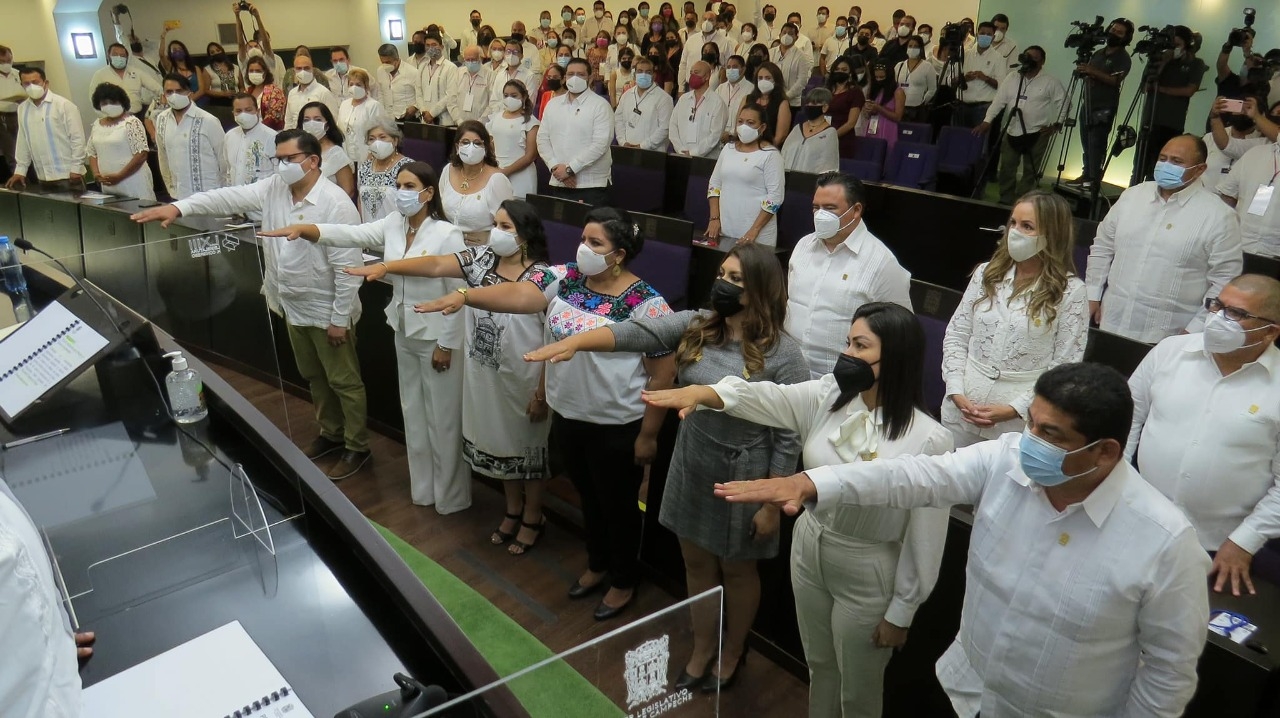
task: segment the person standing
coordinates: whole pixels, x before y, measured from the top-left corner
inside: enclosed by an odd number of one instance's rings
[[[1129,715],[1180,716],[1196,690],[1196,664],[1204,648],[1209,607],[1205,577],[1211,567],[1191,524],[1174,505],[1123,460],[1134,404],[1122,374],[1105,365],[1085,363],[1056,366],[1037,379],[1028,429],[940,456],[917,456],[822,467],[782,479],[717,484],[716,495],[746,503],[771,502],[793,515],[804,505],[818,513],[848,506],[939,507],[970,503],[975,510],[966,568],[966,588],[958,638],[938,661],[936,673],[957,715],[1080,716]]]
[[[827,512],[806,512],[798,518],[792,536],[790,567],[800,635],[810,675],[809,714],[811,718],[881,718],[884,671],[894,650],[904,645],[916,611],[928,597],[938,576],[947,534],[948,511],[934,508],[899,509],[843,506]],[[710,386],[692,386],[644,395],[649,404],[680,410],[687,421],[706,412],[689,413],[700,404],[733,417],[798,433],[803,444],[803,465],[807,468],[850,461],[869,462],[905,455],[938,455],[951,450],[951,435],[924,411],[921,389],[924,372],[925,344],[922,327],[910,311],[890,303],[864,303],[853,316],[834,372],[815,379],[784,385],[729,376]]]
[[[448,98],[448,111],[451,118],[459,124],[468,120],[477,120],[484,121],[488,113],[489,104],[489,88],[492,81],[492,74],[482,61],[481,48],[476,45],[467,45],[462,52],[462,69],[453,73],[453,79]]]
[[[837,19],[833,34],[820,45],[818,61],[814,64],[819,70],[819,74],[825,77],[828,72],[828,67],[836,58],[840,57],[853,48],[853,33],[846,17],[842,16]]]
[[[615,111],[615,132],[619,146],[664,152],[667,148],[673,104],[671,96],[655,85],[653,62],[643,57],[636,61],[635,85],[623,94]]]
[[[356,196],[356,182],[353,162],[343,147],[345,138],[336,121],[326,105],[320,102],[311,102],[304,106],[300,112],[298,120],[299,127],[317,139],[321,145],[321,170],[322,176],[338,185],[354,200]]]
[[[198,193],[220,188],[228,172],[223,145],[225,137],[219,119],[193,103],[193,94],[181,76],[171,74],[165,76],[163,87],[168,108],[155,118],[157,156],[163,181],[170,194],[177,199],[184,199]]]
[[[155,200],[151,174],[147,168],[148,146],[145,128],[140,120],[128,113],[131,108],[130,99],[123,87],[105,82],[96,86],[92,98],[93,107],[102,116],[91,125],[86,150],[90,169],[102,188],[102,193],[151,201]]]
[[[13,49],[0,44],[0,178],[7,180],[12,173],[18,132],[18,108],[27,98],[17,70],[13,67]]]
[[[366,131],[365,138],[370,154],[357,166],[358,204],[363,222],[368,223],[379,220],[395,211],[394,193],[396,188],[396,179],[401,169],[412,160],[401,153],[400,144],[403,140],[403,134],[398,124],[385,114],[376,119]]]
[[[819,175],[814,196],[814,233],[800,239],[793,251],[788,266],[788,286],[787,331],[801,343],[813,379],[831,372],[837,361],[840,347],[848,332],[850,319],[861,305],[871,302],[892,302],[911,310],[910,273],[901,267],[893,254],[865,225],[866,193],[861,181],[838,171]]]
[[[1257,99],[1247,100],[1243,111],[1239,113],[1224,112],[1226,99],[1220,96],[1216,98],[1209,111],[1209,132],[1202,137],[1208,150],[1206,170],[1201,177],[1201,182],[1210,192],[1219,192],[1235,163],[1254,147],[1269,144],[1270,140],[1259,131],[1254,115],[1258,112]],[[1241,217],[1246,251],[1257,253],[1257,249],[1249,249],[1250,239],[1244,227],[1245,219]],[[1270,181],[1269,175],[1263,184]]]
[[[342,452],[327,474],[333,481],[351,477],[369,460],[366,398],[354,341],[354,329],[362,310],[358,295],[361,279],[344,274],[341,269],[362,263],[359,249],[326,248],[274,238],[264,241],[263,292],[270,310],[284,318],[300,375],[308,382],[321,433],[304,451],[308,459],[317,460],[338,451]],[[275,137],[276,176],[258,183],[212,190],[131,215],[139,223],[158,221],[167,226],[182,216],[221,216],[261,211],[263,232],[276,230],[300,219],[314,223],[359,224],[359,213],[340,187],[320,177],[321,150],[319,141],[302,130],[286,130]]]
[[[813,62],[811,53],[795,45],[799,32],[796,26],[789,23],[783,27],[779,46],[771,50],[771,61],[781,70],[783,87],[787,102],[791,108],[793,117],[797,116],[803,100],[803,94],[812,73]]]
[[[504,519],[489,538],[493,546],[507,544],[510,555],[521,555],[531,550],[546,526],[542,508],[547,471],[548,409],[541,365],[524,361],[523,356],[543,344],[544,320],[540,314],[499,313],[468,307],[466,311],[466,354],[462,408],[463,456],[474,472],[502,481],[506,500]],[[347,271],[372,281],[389,274],[462,279],[471,289],[525,281],[548,268],[546,235],[535,209],[521,200],[506,200],[498,209],[487,245],[470,247],[452,255],[418,257],[379,263]]]
[[[387,324],[394,330],[402,413],[406,424],[405,438],[413,504],[434,507],[440,516],[467,509],[471,503],[471,485],[462,456],[462,437],[457,417],[462,413],[464,360],[459,351],[463,341],[464,317],[413,312],[414,304],[462,290],[465,284],[457,278],[391,277],[392,297],[386,309]],[[462,231],[445,219],[434,170],[424,162],[407,163],[396,178],[396,212],[370,224],[296,224],[267,231],[262,235],[289,240],[303,239],[323,247],[351,247],[382,252],[384,263],[410,258],[449,255],[463,250]],[[347,272],[344,276],[351,280],[357,272]]]
[[[223,47],[217,43],[212,42],[207,45],[206,55],[209,59],[206,68],[206,78],[209,83],[207,96],[211,98],[211,104],[229,107],[235,94],[241,91],[244,84],[239,65],[230,58]]]
[[[374,95],[390,113],[394,120],[413,119],[417,114],[417,108],[420,101],[419,94],[420,77],[416,67],[400,59],[398,50],[394,44],[386,43],[379,47],[378,52],[380,64],[377,71]]]
[[[130,64],[127,47],[119,43],[113,43],[107,49],[107,66],[96,71],[90,81],[90,86],[96,90],[102,83],[109,83],[121,87],[127,94],[130,106],[135,112],[139,112],[163,93],[162,87],[152,74],[140,68],[140,63]]]
[[[727,125],[727,107],[718,94],[710,88],[709,79],[712,68],[707,62],[699,61],[693,65],[689,78],[690,90],[682,95],[674,105],[668,130],[670,143],[674,154],[697,157],[717,158],[721,151],[722,128]]]
[[[492,73],[489,90],[489,114],[500,112],[502,108],[503,88],[509,81],[517,81],[524,85],[530,96],[536,91],[539,84],[538,77],[523,65],[523,44],[510,39],[506,44],[503,57],[505,65]]]
[[[368,130],[384,117],[391,118],[386,109],[378,100],[370,97],[371,78],[365,70],[358,68],[351,68],[344,77],[350,95],[341,102],[336,119],[345,139],[343,146],[349,158],[357,165],[369,156],[369,147],[365,140]]]
[[[44,71],[39,68],[25,68],[18,72],[27,99],[18,107],[18,134],[14,154],[16,165],[13,175],[4,184],[9,189],[25,187],[27,174],[33,168],[40,183],[83,184],[86,144],[82,117],[75,104],[49,90]]]
[[[165,39],[168,29],[162,32],[160,42],[162,47],[167,47],[166,53],[159,58],[159,66],[166,76],[174,76],[182,78],[183,83],[190,91],[190,98],[192,102],[202,107],[207,104],[206,96],[209,85],[209,81],[205,70],[194,64],[189,51],[183,42],[175,40],[166,44]]]
[[[537,158],[540,121],[533,113],[532,100],[523,84],[512,80],[503,89],[503,110],[488,117],[484,125],[492,138],[494,155],[502,173],[509,179],[514,198],[521,199],[537,192],[538,177],[534,162]]]
[[[1001,204],[1011,205],[1015,197],[1025,194],[1038,185],[1040,169],[1052,140],[1070,111],[1065,105],[1066,91],[1059,80],[1043,71],[1046,58],[1043,48],[1033,45],[1022,54],[1024,65],[1015,73],[1010,73],[1004,80],[982,123],[972,130],[974,134],[983,134],[991,130],[996,119],[1007,112],[999,165],[999,187]],[[1019,164],[1023,173],[1018,177]]]
[[[688,82],[694,64],[702,60],[703,54],[703,46],[709,43],[714,43],[718,46],[719,52],[718,57],[726,58],[733,54],[733,42],[716,28],[716,13],[707,10],[703,17],[698,33],[691,30],[684,45],[678,69],[677,83],[677,89],[684,88]]]
[[[546,398],[553,413],[553,433],[566,462],[566,470],[581,500],[587,537],[588,568],[567,592],[571,599],[581,599],[608,588],[593,615],[599,622],[616,617],[632,602],[640,576],[638,557],[642,524],[637,498],[645,466],[655,460],[658,435],[666,410],[647,409],[641,400],[641,389],[668,389],[676,369],[670,352],[654,352],[643,357],[588,355],[574,362],[546,366]],[[644,239],[626,211],[598,206],[587,214],[576,261],[531,274],[528,281],[506,283],[452,294],[417,306],[417,311],[454,313],[466,306],[494,312],[545,313],[547,330],[557,340],[588,330],[637,318],[658,318],[672,313],[664,299],[651,286],[625,268],[643,249]]]
[[[1090,252],[1086,272],[1091,317],[1104,330],[1150,344],[1182,331],[1199,332],[1205,320],[1204,299],[1218,295],[1229,280],[1241,273],[1243,264],[1240,227],[1234,211],[1198,182],[1208,153],[1201,138],[1185,134],[1169,140],[1160,151],[1157,179],[1127,188],[1101,222]]]
[[[1121,88],[1132,66],[1132,61],[1126,49],[1132,39],[1134,28],[1132,21],[1119,17],[1109,25],[1106,46],[1093,54],[1088,63],[1078,63],[1075,71],[1084,77],[1088,94],[1088,116],[1083,107],[1080,119],[1083,169],[1078,181],[1084,189],[1090,189],[1093,182],[1100,182],[1108,150],[1107,142],[1119,108]]]
[[[781,153],[768,139],[772,129],[767,124],[763,108],[753,104],[746,104],[739,113],[736,142],[724,146],[708,183],[709,223],[704,236],[715,243],[723,236],[741,243],[759,242],[769,246],[777,245],[777,215],[784,198],[784,174]]]
[[[725,126],[721,134],[721,143],[732,141],[733,135],[736,128],[736,120],[738,112],[745,103],[747,97],[755,91],[755,83],[747,77],[746,63],[743,56],[736,54],[725,60],[725,76],[726,80],[715,88],[716,93],[726,106]]]
[[[441,173],[439,190],[445,217],[463,233],[465,244],[472,247],[487,244],[494,223],[495,213],[503,202],[514,197],[511,181],[500,169],[494,153],[493,141],[485,125],[476,121],[469,121],[458,127],[455,149]]]
[[[804,120],[791,130],[782,148],[784,171],[802,171],[818,174],[839,170],[839,144],[837,132],[826,119],[832,96],[830,91],[824,87],[818,86],[808,92],[803,109]]]
[[[612,163],[609,147],[613,137],[613,111],[607,100],[589,90],[587,80],[591,73],[589,61],[574,58],[569,62],[566,71],[567,94],[552,99],[547,105],[538,135],[538,152],[551,173],[549,193],[554,196],[595,206],[608,205]]]
[[[459,68],[444,56],[444,49],[441,37],[437,34],[427,34],[425,42],[426,59],[418,65],[420,83],[418,91],[421,102],[419,109],[422,121],[429,124],[448,126],[456,124],[458,120],[452,117],[449,110],[449,95],[455,84]]]
[[[851,158],[855,156],[856,131],[866,99],[853,68],[853,61],[848,57],[837,57],[830,64],[825,86],[833,94],[827,111],[832,125],[836,129],[839,140],[839,154],[841,158]]]
[[[275,169],[274,155],[275,139],[278,133],[261,121],[256,100],[248,93],[240,93],[233,100],[233,115],[237,126],[227,131],[224,143],[228,173],[224,186],[248,185],[272,177]],[[251,212],[247,215],[253,222],[261,222],[261,213]]]
[[[342,47],[335,47],[330,52],[331,69],[324,73],[329,88],[339,102],[352,98],[352,79],[350,75],[352,70],[359,70],[367,75],[362,87],[368,92],[369,86],[367,72],[360,68],[351,64],[348,51]]]
[[[296,85],[289,90],[285,114],[285,130],[298,127],[298,118],[303,108],[310,103],[317,102],[323,103],[329,110],[330,114],[336,116],[338,112],[338,101],[331,91],[315,80],[314,68],[310,56],[298,55],[294,58],[293,66]]]
[[[904,120],[911,122],[928,122],[930,105],[937,90],[937,72],[924,57],[924,44],[922,38],[912,35],[907,41],[906,58],[895,66],[894,75],[899,87],[905,92]]]
[[[1152,113],[1150,135],[1144,156],[1140,158],[1138,182],[1151,176],[1161,151],[1167,141],[1183,133],[1191,99],[1198,91],[1208,68],[1204,61],[1196,56],[1195,40],[1192,31],[1187,26],[1179,25],[1174,28],[1173,48],[1168,50],[1158,67],[1155,107]]]
[[[1010,68],[1002,55],[991,48],[995,31],[993,23],[983,22],[978,25],[974,49],[965,51],[962,68],[963,82],[957,92],[957,104],[952,115],[953,124],[960,127],[975,128],[984,121],[989,107],[995,99],[1001,81],[1008,73]],[[951,80],[944,77],[945,82]]]
[[[990,261],[978,265],[949,324],[944,338],[942,370],[947,392],[941,408],[942,423],[952,432],[956,446],[965,446],[1024,429],[1036,379],[1050,367],[1082,360],[1088,336],[1087,292],[1073,265],[1074,223],[1069,204],[1059,196],[1039,191],[1025,195],[1014,205],[1002,239]]]
[[[264,124],[278,131],[283,129],[287,99],[282,89],[274,83],[274,77],[269,69],[265,60],[259,57],[251,57],[245,65],[246,91],[256,98],[259,105],[259,114]]]
[[[1227,204],[1234,207],[1240,224],[1243,252],[1280,258],[1280,201],[1272,197],[1276,180],[1280,172],[1280,145],[1259,138],[1257,145],[1247,151],[1218,185],[1217,192]],[[1280,102],[1272,107],[1272,113],[1280,115]],[[1222,132],[1220,121],[1215,124],[1215,133]]]

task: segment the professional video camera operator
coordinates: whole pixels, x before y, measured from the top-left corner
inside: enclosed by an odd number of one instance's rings
[[[1143,178],[1151,175],[1161,150],[1168,141],[1184,132],[1190,100],[1199,89],[1204,76],[1208,69],[1206,64],[1196,56],[1196,42],[1192,32],[1188,27],[1180,25],[1173,28],[1172,49],[1165,52],[1157,76],[1157,98],[1152,119],[1150,137],[1142,157],[1138,158]]]
[[[1107,150],[1107,142],[1119,107],[1122,83],[1132,68],[1132,61],[1126,50],[1134,34],[1134,23],[1124,18],[1116,18],[1108,27],[1105,47],[1095,52],[1087,63],[1076,64],[1076,72],[1085,79],[1088,94],[1088,113],[1082,106],[1079,121],[1083,154],[1083,172],[1075,182],[1087,190],[1092,183],[1102,181],[1102,170]]]
[[[1018,57],[1019,65],[1016,77],[1012,74],[1005,78],[982,123],[972,130],[974,134],[987,134],[1002,111],[1010,113],[1001,144],[998,169],[1000,203],[1012,206],[1016,198],[1034,189],[1039,180],[1039,170],[1054,133],[1060,129],[1064,118],[1070,110],[1064,107],[1066,90],[1057,78],[1042,71],[1047,57],[1043,48],[1033,45]],[[1017,177],[1019,163],[1023,165],[1021,179]]]

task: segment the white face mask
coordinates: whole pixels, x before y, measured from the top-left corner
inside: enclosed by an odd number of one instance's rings
[[[350,92],[353,99],[359,100],[363,99],[368,95],[364,87],[358,85],[354,85],[350,87]]]
[[[169,106],[175,110],[182,111],[189,107],[190,103],[190,97],[179,93],[175,93],[167,96],[167,102]]]
[[[842,223],[843,216],[853,209],[852,207],[843,214],[839,215],[825,209],[820,209],[814,213],[814,236],[820,240],[825,240],[835,236],[845,227]]]
[[[277,162],[276,172],[281,179],[291,186],[303,180],[309,172],[299,163],[293,163],[285,161]]]
[[[918,59],[922,54],[920,48],[912,47],[907,48],[907,54],[908,58],[913,59]]]
[[[1023,262],[1035,256],[1044,249],[1045,244],[1043,238],[1038,235],[1028,235],[1010,227],[1007,231],[1006,248],[1011,258],[1016,262]]]
[[[759,139],[760,133],[758,129],[746,124],[739,124],[736,129],[736,134],[739,140],[745,144],[750,144]]]
[[[501,257],[506,257],[511,256],[519,252],[521,247],[516,234],[495,227],[490,230],[489,241],[489,247],[496,254]]]
[[[624,34],[618,34],[615,39],[618,45],[622,46],[626,45],[628,40],[628,36]]]
[[[1225,354],[1244,348],[1258,346],[1261,341],[1250,344],[1245,344],[1248,332],[1269,328],[1267,326],[1246,330],[1237,322],[1226,317],[1224,312],[1221,311],[1207,316],[1203,332],[1203,340],[1206,351],[1215,354]]]
[[[506,54],[506,62],[509,66],[513,67],[518,66],[521,62],[521,57],[517,55],[513,54]]]
[[[1185,53],[1185,49],[1180,47],[1176,47],[1173,51],[1173,57],[1179,59],[1183,57]]]
[[[904,25],[900,25],[898,28],[897,33],[900,38],[905,38],[911,35],[912,29],[910,26]]]
[[[581,243],[578,248],[576,254],[576,262],[578,267],[586,276],[591,277],[598,275],[605,271],[609,266],[606,258],[614,253],[598,254],[585,243]]]
[[[459,159],[466,165],[473,166],[479,164],[485,160],[485,152],[483,148],[474,144],[467,144],[458,147],[457,152]]]
[[[506,96],[503,99],[503,105],[505,109],[511,112],[515,112],[523,108],[523,101],[520,97]]]
[[[715,24],[711,21],[707,20],[702,23],[702,30],[704,34],[710,34],[715,28]]]
[[[0,74],[4,74],[7,75],[11,73],[13,68],[13,63],[0,63]]]
[[[300,85],[307,85],[311,83],[314,78],[312,70],[301,70],[299,71],[295,71],[295,80]]]
[[[426,204],[419,199],[421,192],[410,189],[398,189],[395,193],[395,204],[398,211],[406,217],[416,215],[422,208]]]
[[[105,117],[114,119],[120,117],[124,112],[123,106],[116,104],[102,104],[99,109]]]
[[[754,38],[754,34],[750,31],[743,31],[740,36],[743,43],[751,42]]]
[[[253,47],[248,50],[246,54],[247,57],[258,57],[260,58],[264,56],[263,51],[257,47]]]
[[[1005,37],[1005,33],[1000,30],[995,30],[993,37],[993,42],[998,43],[1002,42]]]
[[[370,151],[373,156],[379,160],[383,160],[391,156],[395,151],[395,145],[389,141],[381,140],[374,140],[370,145]]]
[[[604,11],[602,10],[595,10],[594,12],[594,16],[596,19],[600,19],[604,17]]]
[[[569,92],[575,95],[580,94],[587,90],[587,83],[586,79],[577,75],[567,77],[566,83],[566,87]]]
[[[34,84],[25,86],[25,91],[28,97],[33,100],[39,100],[44,97],[46,90],[45,86]]]
[[[825,14],[821,14],[821,13],[816,16],[819,24],[825,23],[829,17]]]
[[[931,40],[931,33],[921,33],[920,36],[924,44],[928,45]]]
[[[258,86],[262,85],[265,80],[265,74],[261,72],[249,72],[247,75],[248,80],[251,85]]]
[[[498,62],[502,60],[505,55],[505,51],[500,49],[491,50],[491,58],[494,62]]]
[[[780,42],[784,46],[789,47],[793,45],[795,41],[795,37],[790,34],[785,34],[781,36]]]
[[[112,55],[109,60],[111,67],[117,70],[124,70],[128,63],[127,56]]]
[[[251,112],[241,112],[235,114],[235,122],[245,131],[250,130],[258,124],[259,120],[259,116]]]
[[[321,139],[325,134],[327,127],[327,123],[321,120],[306,120],[301,124],[303,130],[317,139]]]
[[[775,83],[770,79],[767,78],[758,80],[757,86],[762,94],[768,94],[772,92],[775,87]]]

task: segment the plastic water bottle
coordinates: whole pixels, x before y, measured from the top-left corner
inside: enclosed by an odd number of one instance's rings
[[[175,421],[182,424],[194,423],[203,420],[208,414],[203,394],[203,386],[201,376],[194,370],[189,368],[187,360],[179,350],[163,355],[172,361],[172,370],[165,379],[172,415]]]
[[[30,319],[35,312],[30,300],[29,294],[22,267],[15,250],[12,246],[8,236],[0,235],[0,268],[3,272],[4,290],[11,298],[16,318],[20,322],[24,322]]]

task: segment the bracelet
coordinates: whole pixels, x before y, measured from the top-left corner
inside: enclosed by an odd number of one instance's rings
[[[467,301],[467,294],[470,288],[464,287],[463,288],[459,288],[455,290],[458,294],[462,295],[464,307]]]
[[[717,216],[711,216],[713,217],[709,217],[709,221],[719,221],[720,218]]]
[[[437,349],[445,353],[450,353],[453,351],[451,348],[447,348],[439,345],[437,345]]]
[[[389,268],[384,260],[377,263],[382,266],[384,270],[384,274],[389,273]]]

